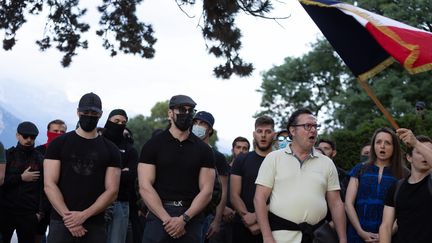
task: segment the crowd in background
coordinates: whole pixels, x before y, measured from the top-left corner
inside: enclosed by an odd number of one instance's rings
[[[103,127],[97,127],[102,111],[102,101],[95,93],[88,93],[81,98],[76,112],[79,120],[76,128],[68,133],[65,122],[57,118],[47,125],[47,142],[39,147],[34,142],[40,131],[31,121],[19,123],[16,133],[17,145],[5,150],[0,142],[0,243],[9,243],[15,231],[19,243],[40,242],[58,243],[77,242],[143,243],[152,242],[270,243],[347,242],[351,243],[372,242],[420,243],[432,241],[430,220],[432,216],[432,139],[423,135],[415,136],[410,129],[377,128],[370,141],[359,148],[359,161],[354,167],[346,171],[333,162],[337,154],[336,141],[318,137],[319,124],[311,111],[302,107],[289,116],[287,128],[276,132],[274,120],[268,116],[260,116],[255,120],[252,143],[240,135],[233,140],[230,160],[210,145],[210,138],[214,133],[215,117],[208,111],[195,111],[196,102],[185,94],[171,97],[167,112],[169,127],[155,131],[139,152],[133,147],[133,133],[127,128],[128,116],[124,109],[113,109]],[[408,147],[405,153],[401,148],[401,141]]]

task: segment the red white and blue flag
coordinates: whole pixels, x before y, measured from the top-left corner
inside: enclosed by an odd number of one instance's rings
[[[339,55],[358,79],[365,80],[373,76],[387,67],[396,60],[403,65],[405,69],[412,74],[432,70],[432,33],[405,24],[346,3],[329,0],[299,0],[304,8]]]

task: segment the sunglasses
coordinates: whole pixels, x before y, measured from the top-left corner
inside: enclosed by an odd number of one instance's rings
[[[190,114],[194,115],[196,111],[194,108],[178,107],[174,108],[178,110],[178,114]]]
[[[36,135],[21,134],[21,135],[23,138],[24,139],[32,138],[30,139],[35,140],[36,136]]]

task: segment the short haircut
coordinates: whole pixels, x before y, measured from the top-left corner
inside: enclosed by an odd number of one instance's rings
[[[234,148],[235,147],[237,142],[246,142],[248,145],[248,151],[250,148],[250,142],[244,137],[238,136],[240,137],[236,137],[233,141],[232,144],[232,148]]]
[[[48,123],[47,128],[48,132],[49,130],[51,125],[54,124],[60,125],[64,125],[66,131],[67,129],[67,127],[64,121],[60,119],[56,119]]]
[[[273,119],[270,117],[265,115],[263,116],[258,117],[255,121],[255,128],[259,127],[257,126],[266,125],[271,125],[273,129],[274,128],[274,124],[275,124]]]
[[[336,143],[333,141],[329,139],[323,138],[322,138],[318,140],[317,145],[319,145],[321,143],[326,143],[330,145],[332,149],[332,150],[336,150]]]
[[[416,138],[419,142],[424,143],[428,142],[431,143],[432,143],[432,139],[430,137],[423,135],[419,135],[417,136],[416,137]],[[412,151],[413,153],[414,148],[410,146],[407,146],[407,149],[406,154],[410,156],[412,156]]]
[[[289,134],[289,138],[292,139],[292,136],[290,132],[289,133],[289,128],[294,125],[296,125],[298,121],[297,120],[298,117],[303,114],[313,115],[312,111],[310,109],[306,108],[300,108],[292,113],[288,120],[287,129]]]

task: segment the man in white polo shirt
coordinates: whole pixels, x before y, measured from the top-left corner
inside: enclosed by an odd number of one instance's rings
[[[340,188],[337,171],[334,164],[328,157],[316,152],[313,148],[316,141],[318,125],[314,116],[309,109],[299,109],[293,113],[289,119],[287,127],[292,143],[284,149],[275,151],[267,155],[260,168],[256,182],[257,186],[254,201],[257,218],[262,234],[264,243],[282,242],[299,243],[312,243],[314,238],[313,231],[321,225],[327,213],[326,200],[329,206],[339,238],[339,243],[346,243],[346,221],[343,204],[339,192]],[[267,210],[267,202],[270,197],[269,207]]]

